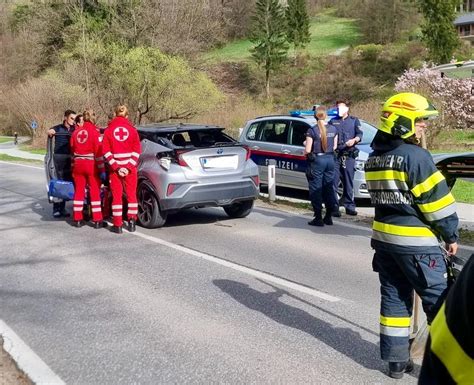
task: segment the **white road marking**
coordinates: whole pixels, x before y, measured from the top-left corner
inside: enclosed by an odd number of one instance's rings
[[[64,385],[65,383],[60,377],[56,375],[12,329],[8,327],[4,321],[0,319],[0,334],[4,342],[4,349],[12,358],[16,363],[20,370],[22,370],[35,385]]]
[[[256,270],[201,252],[152,236],[138,232],[128,233],[133,235],[164,246],[195,256],[200,258],[255,277],[303,293],[331,302],[337,302],[342,299],[303,285]]]
[[[37,169],[42,170],[44,171],[44,167],[40,167],[36,166],[26,165],[12,162],[4,161],[0,161],[0,163],[10,165],[12,165],[24,167]]]

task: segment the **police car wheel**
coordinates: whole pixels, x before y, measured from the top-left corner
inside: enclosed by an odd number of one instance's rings
[[[140,225],[146,228],[158,228],[163,226],[166,221],[167,215],[160,210],[159,204],[157,199],[152,188],[145,182],[141,182],[138,188],[138,220]]]
[[[243,218],[249,215],[252,210],[254,203],[253,199],[248,201],[236,202],[236,203],[226,206],[223,207],[227,215],[232,218]]]

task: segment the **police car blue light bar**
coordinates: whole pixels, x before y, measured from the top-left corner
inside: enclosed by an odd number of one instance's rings
[[[305,116],[314,116],[314,110],[293,110],[289,112],[290,116],[296,117]],[[338,111],[337,106],[333,108],[327,110],[327,114],[329,118],[336,117],[338,116]],[[314,105],[317,106],[319,105]]]

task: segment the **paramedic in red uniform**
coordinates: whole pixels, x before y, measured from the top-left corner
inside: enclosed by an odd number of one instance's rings
[[[102,159],[101,148],[99,140],[99,136],[95,124],[95,116],[93,110],[86,110],[83,114],[84,121],[83,126],[78,126],[71,138],[70,144],[73,157],[73,178],[75,187],[75,191],[73,203],[73,224],[76,228],[84,226],[83,215],[83,207],[85,196],[85,189],[87,184],[89,189],[92,218],[94,228],[104,227],[101,209],[100,188],[101,183],[100,177],[104,172],[104,164]]]
[[[140,153],[140,142],[138,134],[135,128],[128,120],[128,108],[124,105],[119,105],[115,111],[115,118],[110,121],[104,135],[102,144],[103,146],[104,157],[110,168],[110,186],[112,194],[112,208],[113,224],[112,231],[121,234],[123,221],[122,214],[122,192],[125,190],[128,206],[127,216],[129,224],[129,232],[135,231],[138,206],[136,193],[137,183],[137,170],[138,160]]]

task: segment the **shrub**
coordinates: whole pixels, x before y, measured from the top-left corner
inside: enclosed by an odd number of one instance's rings
[[[67,109],[82,109],[86,104],[86,96],[83,88],[79,86],[73,86],[68,82],[59,74],[55,72],[49,72],[41,77],[29,80],[19,85],[2,91],[0,95],[0,101],[7,109],[14,119],[22,124],[21,132],[27,132],[33,136],[33,145],[37,147],[44,146],[47,129],[61,122],[63,112]],[[38,128],[34,131],[30,129],[30,124],[34,119],[38,124]]]

